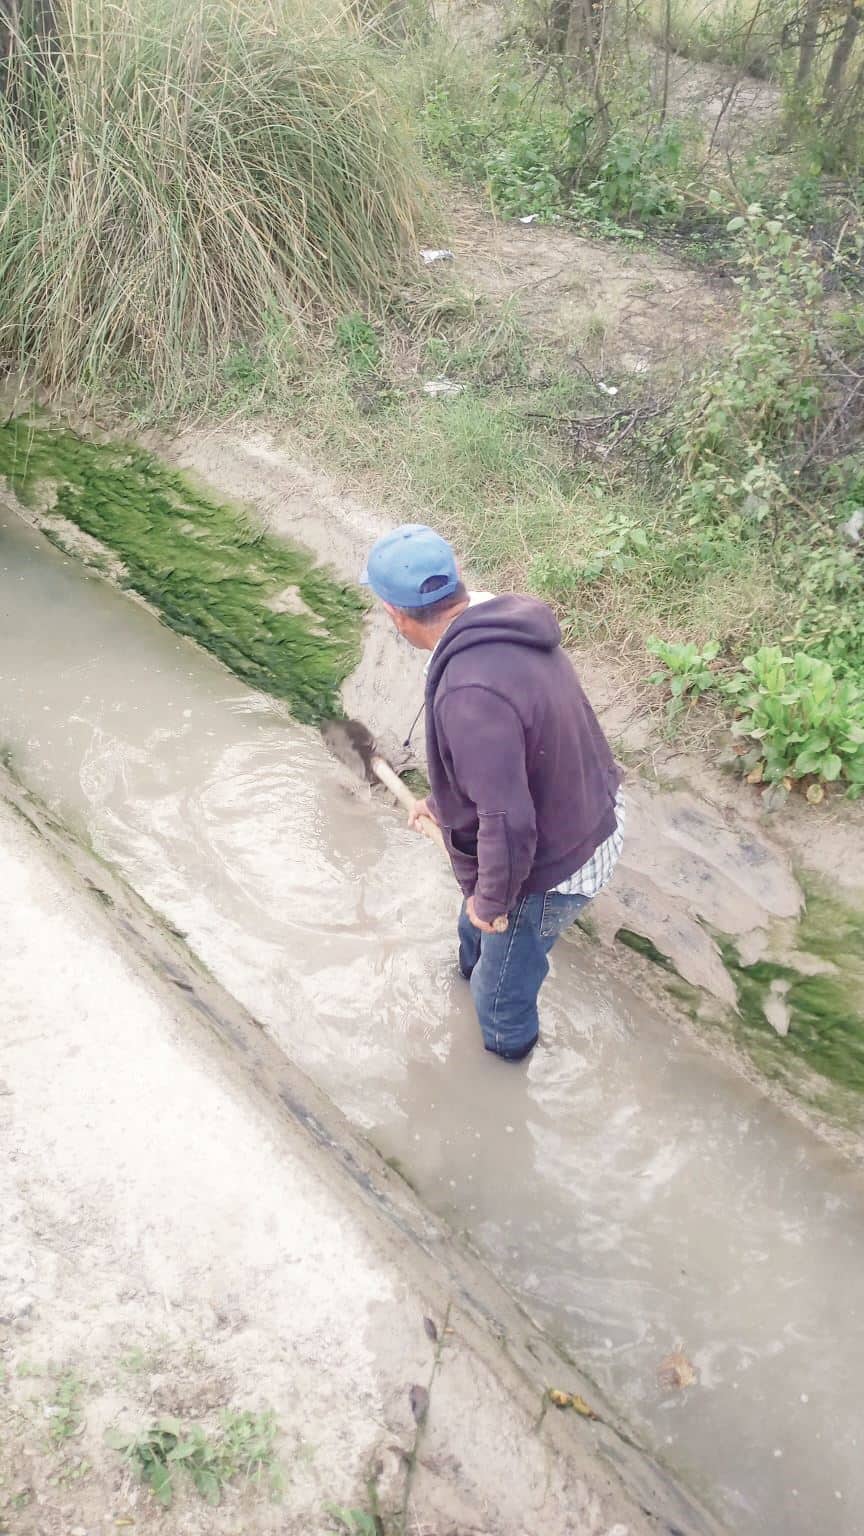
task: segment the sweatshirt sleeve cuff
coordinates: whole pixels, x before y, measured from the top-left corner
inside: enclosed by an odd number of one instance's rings
[[[494,919],[507,913],[507,903],[499,900],[491,902],[475,890],[474,895],[474,910],[478,918],[482,921],[491,924]]]

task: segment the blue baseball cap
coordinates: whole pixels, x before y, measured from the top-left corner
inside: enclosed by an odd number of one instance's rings
[[[443,537],[425,525],[406,524],[379,538],[371,549],[366,566],[360,577],[361,584],[370,586],[379,598],[400,609],[426,606],[452,595],[460,581],[454,550]],[[422,591],[423,585],[433,581],[432,590]]]

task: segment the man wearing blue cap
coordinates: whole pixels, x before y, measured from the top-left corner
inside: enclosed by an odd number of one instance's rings
[[[622,848],[624,811],[619,772],[608,744],[561,643],[561,631],[549,607],[533,598],[468,593],[461,581],[453,548],[437,532],[422,525],[405,525],[376,541],[361,579],[381,599],[400,634],[415,647],[430,652],[425,693],[427,762],[432,794],[418,804],[411,820],[427,815],[440,824],[464,901],[459,923],[459,966],[470,985],[486,1049],[514,1062],[526,1057],[537,1042],[539,1026],[537,1001],[554,941],[609,879]]]

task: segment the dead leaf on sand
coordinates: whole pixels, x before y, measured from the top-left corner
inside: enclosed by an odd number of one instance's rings
[[[695,1368],[682,1350],[678,1350],[663,1358],[658,1367],[658,1377],[661,1385],[666,1388],[683,1389],[695,1384],[699,1379]]]
[[[571,1408],[581,1416],[594,1419],[597,1415],[587,1402],[579,1394],[569,1393],[557,1388],[553,1388],[548,1391],[549,1400],[558,1408]]]
[[[425,1419],[429,1404],[429,1395],[427,1389],[421,1385],[416,1384],[411,1387],[409,1396],[411,1408],[415,1421],[419,1424]]]
[[[423,1319],[425,1331],[431,1342],[435,1343],[438,1339],[438,1331],[435,1322],[428,1316]]]

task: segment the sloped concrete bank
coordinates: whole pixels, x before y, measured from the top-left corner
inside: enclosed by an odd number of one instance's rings
[[[212,980],[176,934],[4,771],[0,776],[0,902],[5,980],[2,995],[0,1321],[2,1325],[0,1530],[22,1536],[102,1536],[123,1526],[149,1533],[306,1533],[334,1529],[327,1504],[380,1511],[384,1531],[568,1536],[708,1536],[720,1526],[633,1443],[625,1427],[472,1256],[464,1252],[242,1008]],[[242,1486],[212,1509],[180,1486],[172,1509],[161,1510],[103,1441],[110,1426],[141,1428],[167,1414],[206,1426],[218,1423],[220,1409],[273,1409],[286,1488],[278,1505]],[[587,1397],[596,1419],[546,1408],[547,1386],[563,1386]]]

